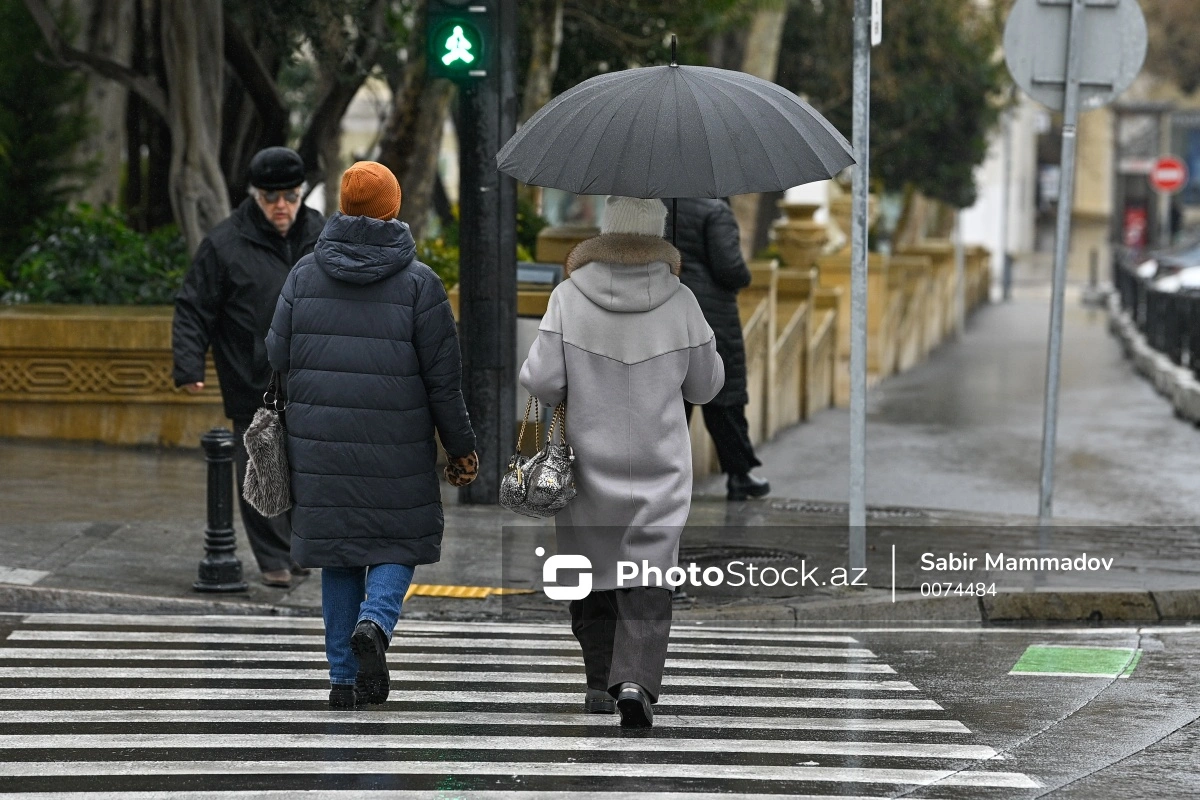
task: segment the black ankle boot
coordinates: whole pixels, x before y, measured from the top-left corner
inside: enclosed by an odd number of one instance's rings
[[[332,684],[329,696],[329,707],[333,710],[354,710],[356,707],[356,699],[355,688],[353,685],[341,684]]]
[[[770,491],[770,485],[768,481],[748,472],[740,474],[729,474],[727,481],[727,500],[732,501],[743,501],[750,498],[759,498],[767,495]]]
[[[357,658],[359,666],[354,688],[358,695],[358,704],[380,704],[386,701],[390,690],[390,679],[385,653],[388,644],[385,634],[377,624],[369,620],[361,620],[356,626],[352,634],[350,644],[352,650]]]

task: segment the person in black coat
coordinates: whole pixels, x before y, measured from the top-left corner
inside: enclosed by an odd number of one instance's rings
[[[467,485],[476,475],[475,439],[461,389],[461,359],[455,323],[444,286],[435,272],[415,258],[416,246],[407,225],[397,220],[402,195],[394,175],[380,163],[359,161],[342,176],[340,212],[330,218],[312,254],[299,260],[284,284],[265,344],[273,368],[288,375],[286,418],[292,498],[292,556],[304,567],[322,567],[322,601],[331,683],[330,705],[337,709],[384,701],[389,691],[385,654],[416,566],[439,561],[444,515],[436,471],[435,430],[448,456],[447,477],[454,486]]]
[[[176,300],[173,325],[174,383],[195,394],[205,388],[205,356],[211,345],[227,417],[233,421],[236,444],[234,456],[242,521],[265,584],[284,588],[290,585],[293,567],[289,554],[289,526],[286,516],[269,519],[256,512],[242,497],[247,460],[243,438],[256,410],[261,407],[271,373],[263,344],[281,287],[294,262],[312,251],[325,220],[318,212],[301,204],[305,168],[300,155],[286,147],[270,147],[256,154],[250,164],[250,194],[228,218],[213,228],[200,244]]]
[[[741,254],[738,224],[729,205],[720,199],[678,199],[676,214],[669,214],[666,238],[675,242],[682,257],[680,281],[693,292],[716,338],[716,347],[725,369],[725,385],[715,398],[701,407],[706,427],[713,439],[722,471],[727,474],[727,495],[729,500],[744,500],[750,497],[762,497],[769,493],[769,482],[750,473],[753,468],[761,465],[755,454],[745,413],[748,400],[745,351],[737,299],[737,292],[751,283],[751,274]],[[692,406],[686,405],[689,418]]]

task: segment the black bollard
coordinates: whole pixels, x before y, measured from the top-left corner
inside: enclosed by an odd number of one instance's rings
[[[228,429],[219,428],[208,431],[201,439],[207,462],[207,505],[208,525],[205,532],[205,557],[199,564],[198,579],[193,585],[194,590],[202,592],[238,592],[247,590],[247,584],[243,579],[241,562],[236,555],[236,541],[233,526],[233,456],[236,442],[233,435]]]

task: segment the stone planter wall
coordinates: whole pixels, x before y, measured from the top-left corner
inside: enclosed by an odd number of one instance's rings
[[[174,387],[172,376],[171,329],[172,307],[24,306],[0,309],[0,437],[74,440],[124,445],[197,446],[201,435],[213,427],[229,425],[223,413],[215,370],[209,364],[205,391],[195,396]]]

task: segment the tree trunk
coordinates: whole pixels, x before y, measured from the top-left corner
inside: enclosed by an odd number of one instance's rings
[[[79,148],[76,155],[79,163],[95,165],[95,177],[76,196],[76,200],[96,206],[118,204],[121,198],[122,159],[125,149],[125,109],[128,91],[120,84],[89,71],[87,79],[86,109],[95,126],[91,135]],[[77,43],[80,49],[119,63],[128,63],[131,56],[135,5],[124,0],[81,0],[76,8],[81,25]]]
[[[172,208],[190,252],[194,252],[206,233],[230,214],[229,198],[219,159],[223,89],[223,59],[211,55],[223,52],[223,13],[221,0],[173,0],[162,5],[162,49],[167,80],[171,90],[168,100],[172,147],[170,192]]]
[[[519,124],[524,124],[552,98],[553,82],[557,72],[563,36],[564,0],[535,0],[528,4],[533,21],[532,45],[523,97]]]
[[[380,139],[378,160],[392,170],[401,182],[403,197],[400,218],[409,224],[416,239],[422,236],[432,208],[438,154],[440,150],[443,129],[455,91],[453,83],[445,79],[428,80],[423,49],[413,48],[402,82],[393,95],[393,105]],[[421,17],[409,35],[415,41],[423,40],[425,24]]]
[[[756,12],[750,27],[743,52],[741,71],[769,81],[775,80],[787,11],[786,3],[765,4]],[[743,255],[747,258],[752,257],[755,247],[761,201],[758,194],[731,197],[731,204],[739,225]]]
[[[375,0],[358,21],[360,30],[350,52],[335,52],[320,65],[322,89],[309,127],[302,136],[298,151],[304,160],[310,186],[324,184],[326,208],[329,212],[337,208],[341,177],[343,170],[340,146],[342,120],[351,102],[368,75],[370,66],[376,63],[379,45],[386,37],[387,9],[384,0]],[[366,70],[359,65],[368,65]]]

